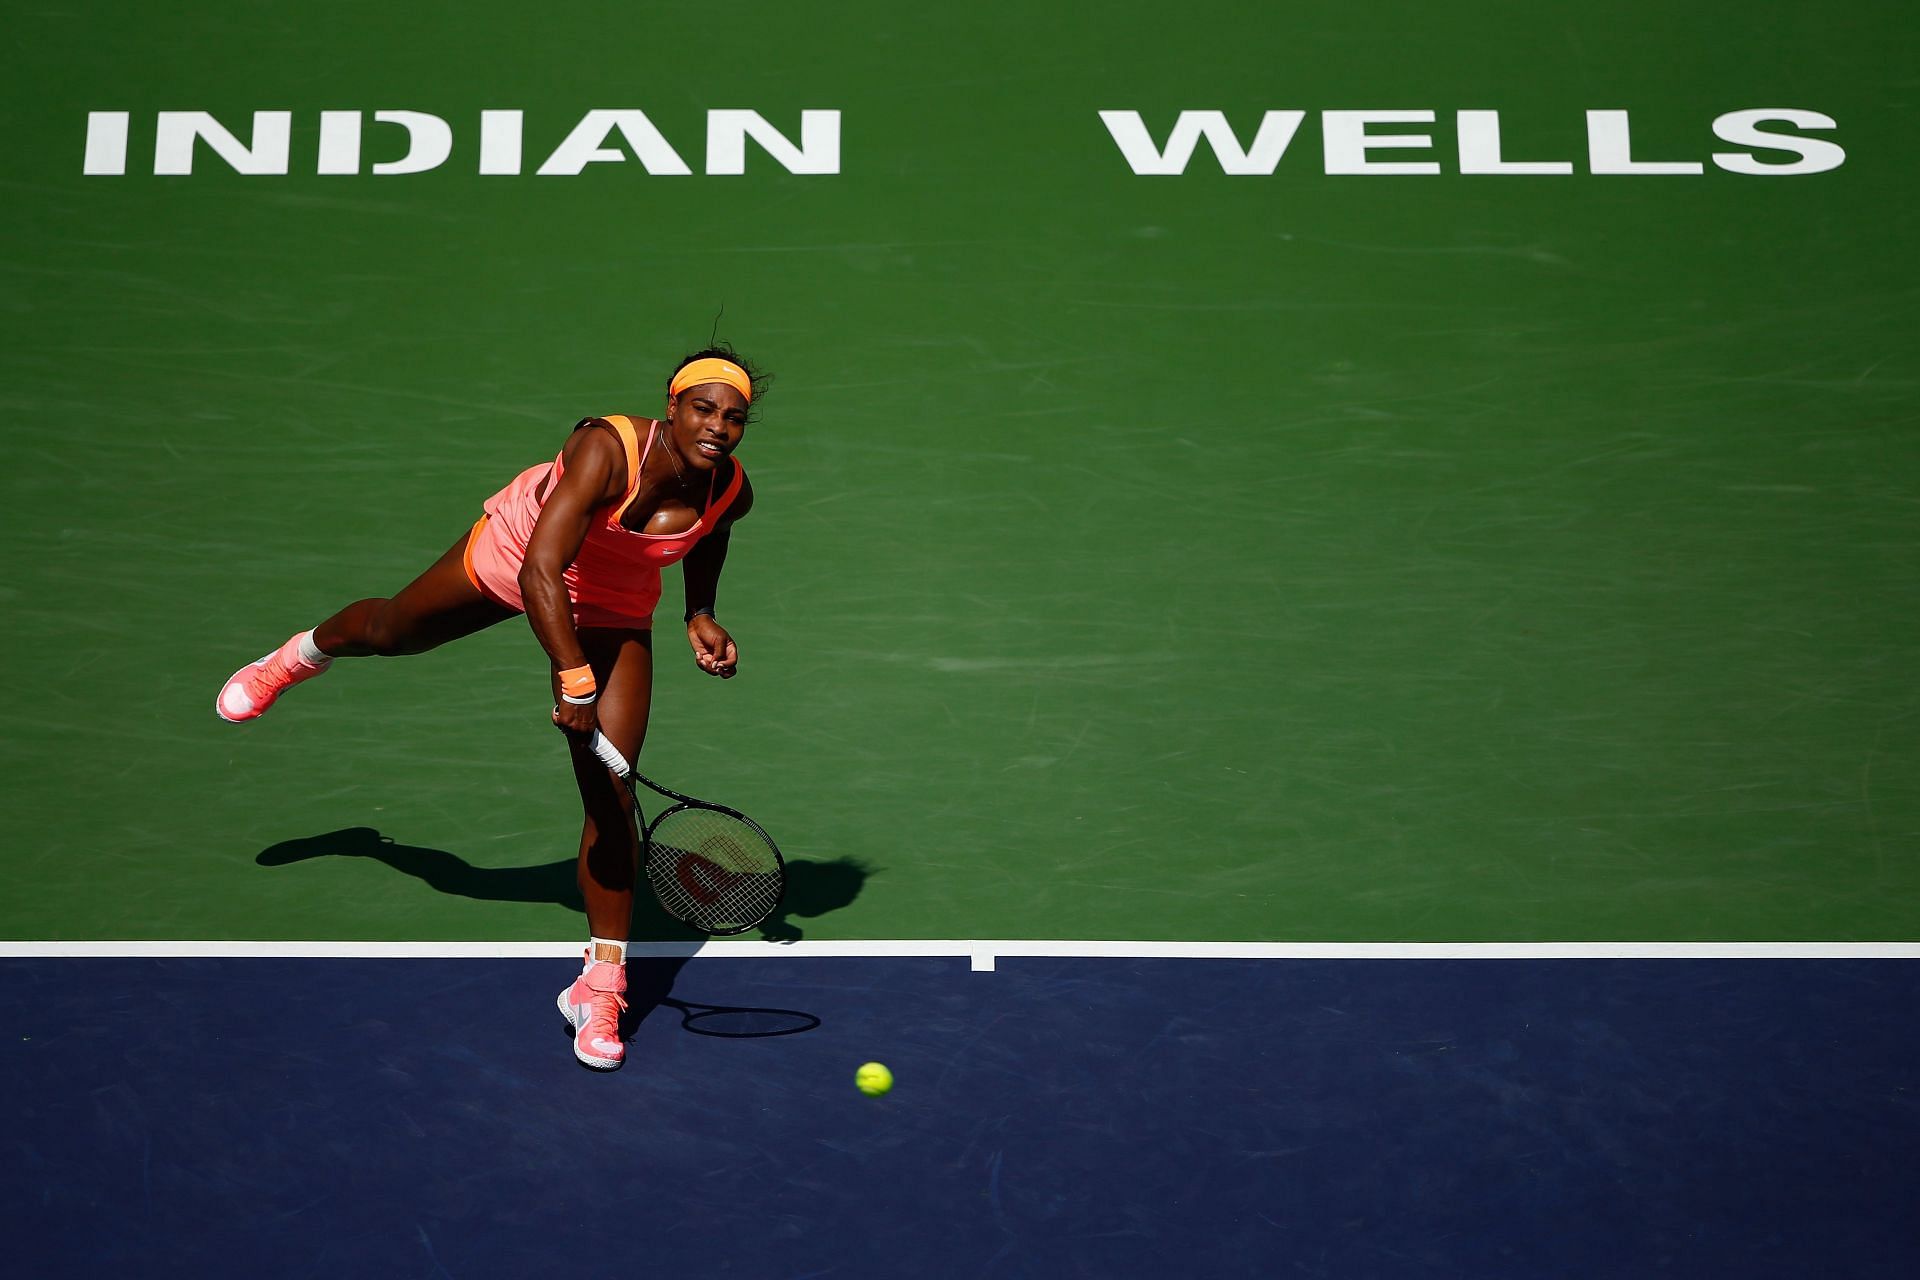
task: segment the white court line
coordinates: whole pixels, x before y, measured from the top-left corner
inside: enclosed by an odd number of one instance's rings
[[[636,942],[628,950],[636,957],[793,958],[860,957],[943,957],[968,959],[974,971],[992,971],[1000,958],[1057,957],[1141,959],[1398,960],[1689,959],[1920,959],[1920,942],[1560,942],[1226,942],[1036,940],[884,940],[771,942],[715,939],[703,942]],[[256,940],[218,941],[0,941],[0,958],[160,957],[165,958],[573,958],[581,954],[582,942]]]

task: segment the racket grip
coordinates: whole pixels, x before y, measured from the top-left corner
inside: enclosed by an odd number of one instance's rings
[[[621,753],[597,727],[593,732],[589,744],[596,757],[619,777],[625,778],[631,774],[632,766]]]

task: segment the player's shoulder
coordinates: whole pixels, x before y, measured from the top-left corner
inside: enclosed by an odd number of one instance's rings
[[[628,448],[618,424],[605,416],[594,416],[580,419],[572,429],[563,452],[568,471],[585,470],[623,478],[626,472]]]
[[[607,414],[583,418],[574,425],[570,439],[575,441],[585,438],[597,439],[611,443],[616,449],[627,451],[637,450],[645,444],[654,420],[639,415]]]

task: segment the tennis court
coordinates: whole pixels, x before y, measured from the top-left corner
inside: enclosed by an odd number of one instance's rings
[[[1540,1276],[1905,1275],[1912,1272],[1920,804],[1920,516],[1910,15],[1884,2],[1778,15],[1725,5],[1029,6],[731,5],[723,12],[349,4],[136,12],[92,2],[14,18],[1,282],[6,441],[0,1005],[7,1007],[4,1220],[23,1274],[546,1275],[590,1257],[651,1274]],[[741,645],[741,677],[708,681],[663,631],[644,769],[753,814],[789,858],[785,910],[737,943],[706,944],[641,902],[628,1065],[605,1078],[576,1067],[551,1002],[586,928],[573,868],[579,818],[539,644],[518,620],[417,658],[349,662],[244,727],[211,714],[228,672],[351,599],[397,590],[475,521],[481,501],[590,414],[657,412],[666,373],[716,332],[775,375],[741,450],[758,497],[734,536],[717,610]],[[899,1080],[880,1100],[851,1087],[870,1058]]]

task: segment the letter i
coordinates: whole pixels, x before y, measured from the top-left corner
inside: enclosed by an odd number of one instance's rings
[[[102,111],[89,113],[83,168],[83,174],[105,176],[124,175],[128,135],[129,112]]]
[[[482,110],[481,115],[481,137],[479,173],[483,175],[519,175],[522,170],[522,144],[523,112],[516,110]]]

